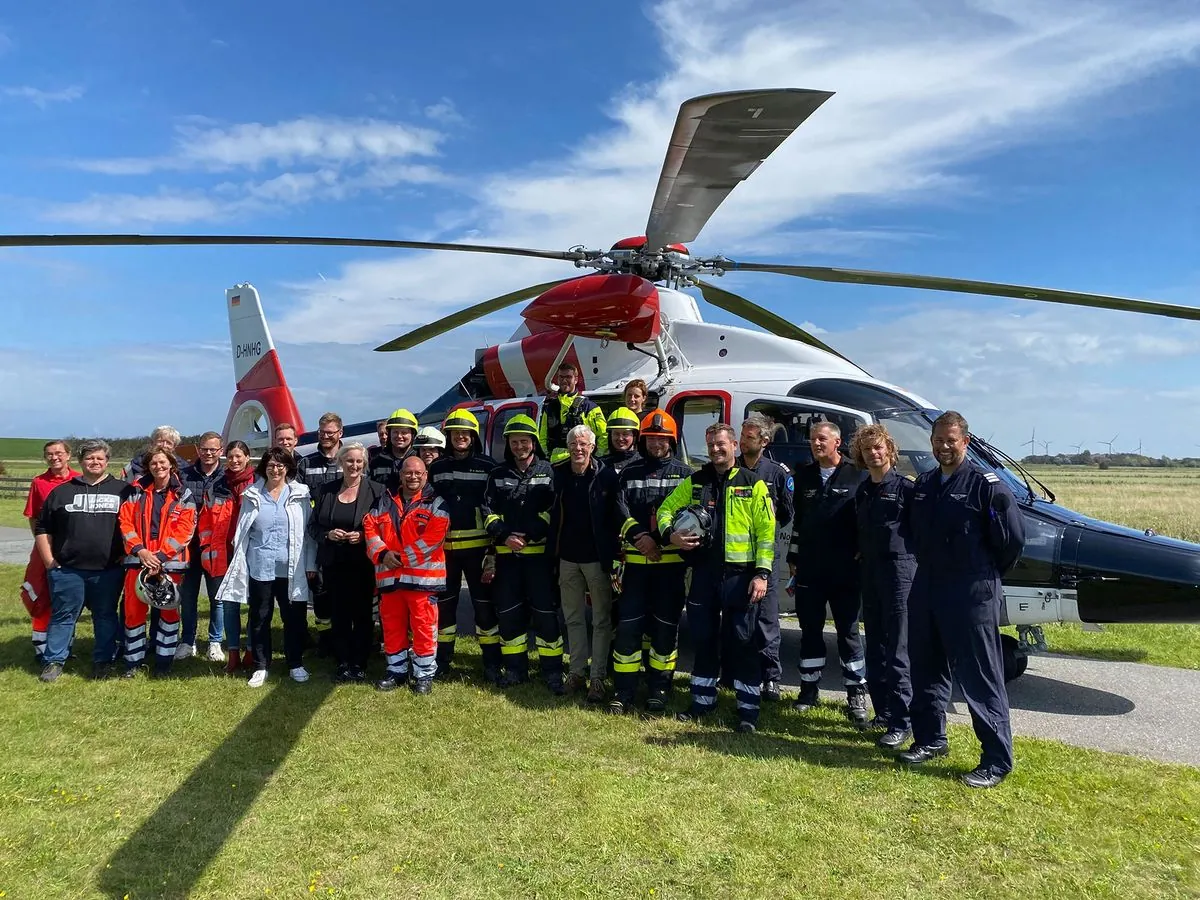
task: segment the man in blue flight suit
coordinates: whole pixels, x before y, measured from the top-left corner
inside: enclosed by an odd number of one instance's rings
[[[946,411],[934,421],[931,443],[939,467],[921,475],[914,486],[910,519],[918,567],[909,598],[909,646],[913,691],[911,713],[914,741],[909,750],[900,754],[901,761],[913,766],[948,753],[945,710],[954,673],[962,689],[982,751],[979,767],[961,777],[968,787],[989,788],[998,785],[1014,767],[1009,705],[1005,684],[999,624],[1003,594],[1001,578],[1021,556],[1025,540],[1023,518],[1009,489],[994,472],[984,470],[966,459],[969,437],[967,422],[958,412]]]
[[[847,714],[853,723],[864,728],[868,722],[865,662],[859,623],[861,604],[854,498],[858,485],[868,476],[840,454],[841,429],[831,421],[812,422],[809,433],[813,462],[797,470],[795,489],[795,518],[788,561],[795,579],[796,612],[801,631],[800,656],[801,689],[792,709],[805,713],[817,704],[826,651],[823,633],[827,603],[835,624],[839,659],[847,695]]]
[[[770,443],[773,423],[764,415],[754,411],[742,422],[739,440],[740,455],[735,464],[754,473],[767,484],[776,519],[776,560],[786,563],[787,545],[780,546],[781,534],[785,534],[792,521],[794,509],[793,494],[794,483],[792,474],[786,466],[764,456],[764,451]],[[782,670],[780,661],[779,596],[780,585],[777,571],[773,571],[767,596],[762,602],[757,623],[763,648],[760,657],[763,681],[761,699],[765,701],[778,701],[780,697],[780,681]],[[775,569],[781,568],[777,562]]]

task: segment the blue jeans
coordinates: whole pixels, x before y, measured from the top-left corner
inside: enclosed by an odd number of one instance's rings
[[[225,643],[226,650],[237,651],[241,643],[241,631],[242,621],[247,605],[235,602],[223,603],[223,619]]]
[[[221,578],[209,575],[198,561],[194,561],[187,569],[180,585],[182,628],[180,644],[189,646],[195,644],[198,621],[198,603],[200,586],[203,581],[210,604],[210,613],[208,631],[208,642],[222,642],[224,631],[223,603],[214,599],[220,586]]]
[[[117,606],[124,579],[124,570],[116,566],[97,571],[60,567],[49,570],[47,575],[51,593],[52,610],[44,661],[48,664],[55,663],[62,665],[67,660],[76,622],[84,606],[88,606],[92,614],[95,640],[93,652],[93,663],[108,664],[116,659],[120,629]]]

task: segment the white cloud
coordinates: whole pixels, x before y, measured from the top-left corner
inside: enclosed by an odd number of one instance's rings
[[[462,124],[464,119],[451,99],[444,97],[439,101],[424,108],[424,115],[431,120],[441,125],[446,126]]]
[[[0,94],[8,98],[26,100],[43,109],[54,103],[72,102],[83,97],[86,90],[81,86],[74,85],[58,90],[46,90],[28,86],[12,86],[0,88]],[[3,35],[0,35],[0,53],[4,51]]]
[[[15,41],[4,31],[0,29],[0,57],[15,47]]]
[[[237,169],[257,170],[265,166],[288,166],[300,164],[329,164],[339,166],[436,155],[442,136],[436,130],[374,119],[355,119],[310,116],[268,125],[256,122],[219,126],[208,123],[183,122],[175,127],[174,153],[162,156],[78,160],[73,164],[82,170],[112,175],[142,175],[161,170],[208,171],[222,172]]]

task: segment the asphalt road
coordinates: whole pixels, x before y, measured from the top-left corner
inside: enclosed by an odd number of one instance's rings
[[[1128,662],[1114,662],[1051,654],[1031,656],[1026,673],[1008,685],[1015,734],[1058,740],[1077,746],[1135,755],[1168,762],[1200,766],[1200,703],[1200,671],[1169,668]],[[785,617],[783,624],[784,693],[798,691],[799,632],[794,619]],[[33,539],[24,529],[0,526],[0,563],[25,564]],[[825,633],[829,661],[821,687],[823,700],[844,699],[832,629]],[[463,600],[459,618],[460,633],[470,633],[474,626],[469,603]],[[970,725],[965,703],[957,696],[950,715],[952,721]],[[680,662],[681,670],[690,666],[685,627]]]

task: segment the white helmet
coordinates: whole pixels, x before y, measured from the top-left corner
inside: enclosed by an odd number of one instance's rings
[[[690,505],[680,512],[673,523],[673,529],[678,532],[693,534],[701,539],[700,546],[708,546],[712,540],[713,519],[709,509],[699,505]]]
[[[413,442],[413,448],[419,450],[424,447],[433,447],[439,449],[444,450],[446,446],[446,439],[442,432],[435,427],[431,426],[424,426],[418,430],[417,434]]]
[[[148,569],[143,568],[139,573],[135,586],[135,592],[138,599],[148,606],[158,609],[173,609],[180,607],[180,597],[177,585],[171,577],[164,573],[151,574]]]

